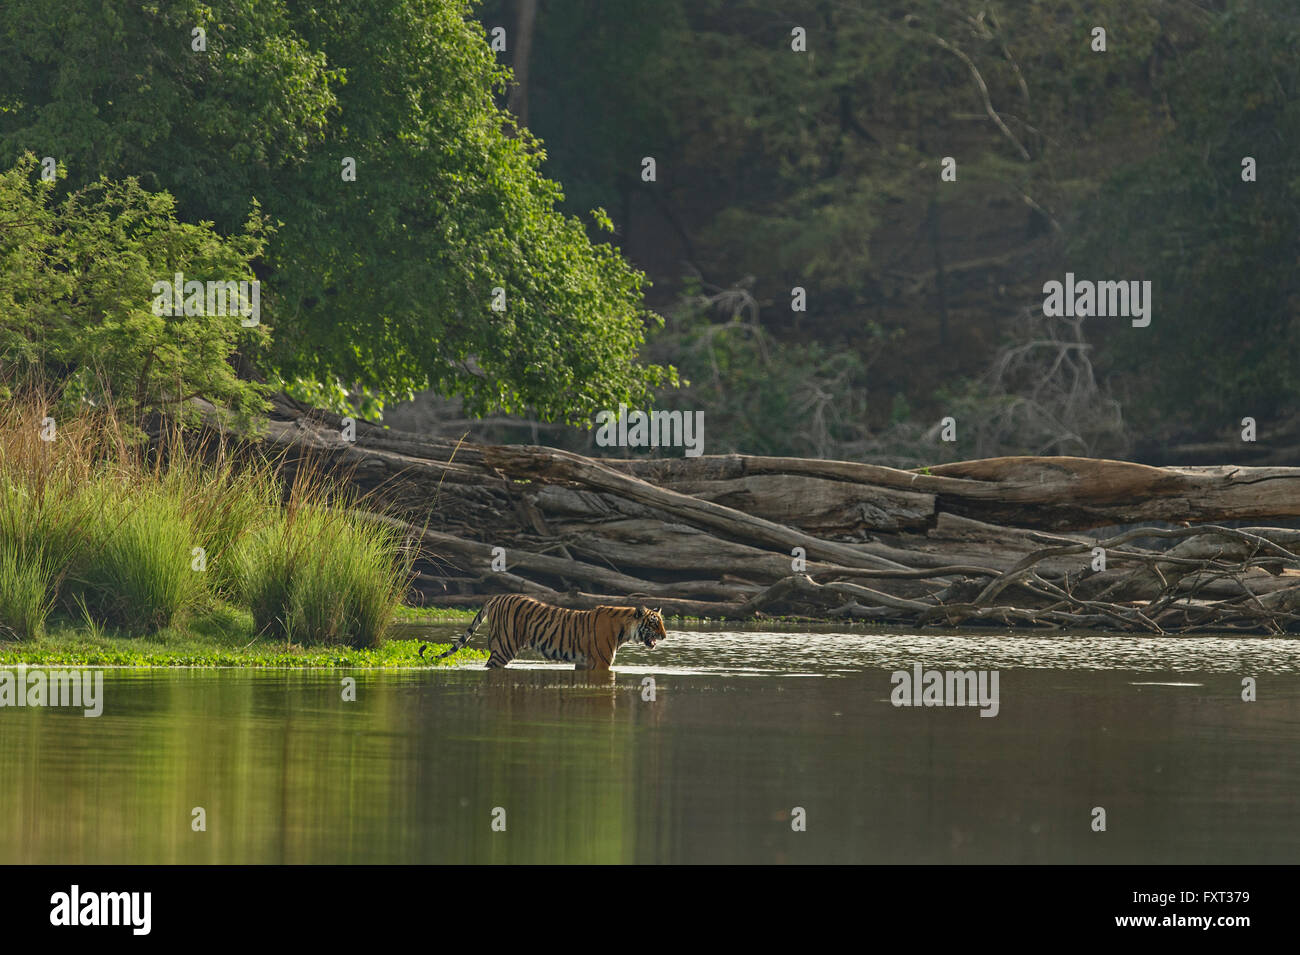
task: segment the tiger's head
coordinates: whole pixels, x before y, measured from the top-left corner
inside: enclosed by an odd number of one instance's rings
[[[647,648],[654,648],[659,640],[666,638],[666,632],[660,610],[656,609],[652,610],[643,606],[637,606],[635,613],[635,619],[636,627],[634,639],[641,641]]]

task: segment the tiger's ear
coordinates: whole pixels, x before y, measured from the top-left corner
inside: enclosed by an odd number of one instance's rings
[[[654,613],[657,615],[662,616],[662,612],[661,608],[655,608]]]
[[[647,614],[649,612],[645,606],[638,606],[635,611],[635,618],[640,619],[644,618]]]

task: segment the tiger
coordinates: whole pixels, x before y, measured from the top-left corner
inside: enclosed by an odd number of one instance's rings
[[[609,670],[619,646],[637,640],[652,649],[666,635],[661,610],[638,607],[599,606],[591,610],[570,610],[552,606],[525,595],[509,594],[489,598],[467,629],[438,660],[462,650],[483,624],[487,628],[490,654],[487,663],[489,669],[504,667],[522,651],[531,648],[551,660],[574,663],[577,670]],[[422,658],[427,644],[421,644],[419,654]]]

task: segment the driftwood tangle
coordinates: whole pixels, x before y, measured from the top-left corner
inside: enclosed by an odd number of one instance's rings
[[[422,544],[416,588],[429,605],[475,605],[492,592],[525,592],[570,608],[642,599],[673,614],[719,617],[794,615],[940,625],[1000,624],[1175,633],[1240,630],[1282,633],[1300,624],[1300,530],[1268,525],[1300,519],[1300,467],[1153,467],[1126,462],[1066,457],[1010,457],[948,464],[913,472],[855,462],[731,455],[648,459],[595,459],[547,447],[462,444],[357,424],[355,443],[342,440],[338,417],[278,402],[264,439],[293,465],[307,459],[347,474],[353,483],[385,500],[388,516]],[[494,548],[504,548],[505,570],[493,569]],[[1105,550],[1105,569],[1094,569],[1097,546]]]

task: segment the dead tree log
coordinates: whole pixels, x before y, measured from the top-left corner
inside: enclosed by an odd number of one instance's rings
[[[670,613],[712,617],[783,615],[864,619],[913,625],[1087,627],[1160,634],[1236,629],[1288,633],[1300,625],[1300,530],[1281,526],[1232,527],[1223,522],[1288,522],[1300,517],[1300,468],[1158,468],[1126,462],[1065,457],[1016,457],[964,462],[911,471],[855,462],[731,455],[652,459],[597,459],[546,447],[477,445],[418,437],[358,423],[354,440],[347,440],[338,418],[280,402],[260,440],[260,448],[281,457],[287,477],[304,466],[325,467],[363,493],[366,510],[402,529],[421,553],[414,589],[430,603],[471,606],[494,592],[526,592],[573,608],[632,601],[654,602]]]

